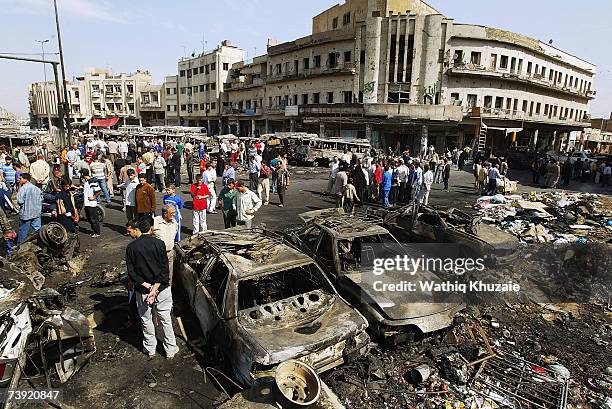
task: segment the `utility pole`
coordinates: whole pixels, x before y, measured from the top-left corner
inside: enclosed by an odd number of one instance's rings
[[[64,103],[64,111],[66,122],[67,140],[65,141],[68,145],[72,145],[72,135],[70,121],[70,104],[68,98],[68,94],[66,84],[65,68],[61,38],[59,20],[57,8],[57,0],[53,0],[54,6],[56,25],[61,69],[63,85]]]
[[[46,108],[48,123],[48,132],[50,136],[52,131],[51,109],[51,105],[48,99],[47,85],[46,64],[43,63],[44,79],[43,98]],[[44,44],[50,41],[46,39],[44,40],[34,40],[41,44],[42,54],[42,60],[45,61],[45,57]]]

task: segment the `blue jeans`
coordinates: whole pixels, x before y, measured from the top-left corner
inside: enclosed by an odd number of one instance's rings
[[[41,227],[41,217],[36,218],[27,220],[19,220],[18,237],[18,241],[17,239],[18,244],[23,243],[26,239],[29,233],[31,227],[34,232],[38,232]]]
[[[390,206],[389,199],[390,189],[385,189],[383,190],[384,198],[384,202],[383,200],[384,207],[388,207]]]
[[[105,199],[107,203],[111,203],[111,200],[107,185],[106,180],[99,180],[98,178],[99,185],[104,195]]]

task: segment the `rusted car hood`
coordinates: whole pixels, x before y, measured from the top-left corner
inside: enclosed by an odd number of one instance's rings
[[[241,326],[239,321],[239,327],[247,343],[254,344],[254,350],[264,351],[264,356],[258,357],[268,364],[276,364],[291,358],[296,358],[317,351],[346,339],[351,338],[367,328],[367,323],[362,315],[350,307],[339,297],[335,295],[333,304],[325,311],[317,317],[307,320],[295,321],[286,325],[253,325],[249,323]]]
[[[394,271],[388,271],[374,279],[371,275],[367,276],[360,273],[346,274],[338,281],[338,285],[351,292],[357,294],[362,302],[371,305],[384,317],[391,320],[404,320],[424,317],[456,309],[462,301],[458,298],[449,302],[449,296],[445,294],[434,294],[422,292],[419,286],[419,281],[441,281],[437,276],[427,271],[421,271],[411,277],[404,272]],[[375,291],[372,284],[373,280],[380,281],[384,284],[394,284],[403,281],[415,282],[418,292],[384,291],[386,292]]]

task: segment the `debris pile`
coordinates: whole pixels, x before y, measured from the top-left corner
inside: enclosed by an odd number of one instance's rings
[[[606,196],[586,193],[575,193],[564,191],[537,193],[533,192],[520,195],[507,195],[483,196],[478,199],[474,207],[481,214],[482,220],[495,224],[502,230],[512,233],[523,242],[532,243],[552,242],[557,243],[581,243],[598,241],[603,242],[612,242],[612,199]]]

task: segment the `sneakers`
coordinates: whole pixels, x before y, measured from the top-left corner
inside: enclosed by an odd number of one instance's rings
[[[166,357],[167,360],[171,360],[174,359],[177,354],[178,354],[179,350],[178,347],[177,349],[174,353],[170,354],[167,354]]]
[[[91,235],[92,238],[96,238],[101,236],[99,234],[95,234],[95,233]]]
[[[280,207],[284,207],[284,205],[282,204],[277,205]]]

